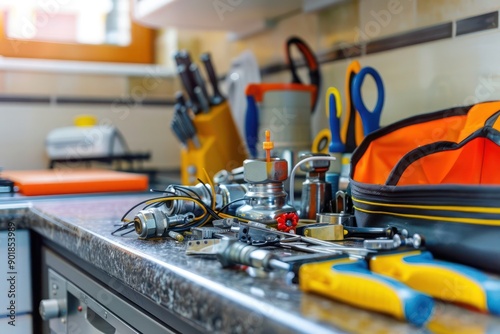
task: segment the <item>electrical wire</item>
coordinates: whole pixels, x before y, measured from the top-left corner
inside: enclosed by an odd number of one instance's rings
[[[214,207],[216,203],[215,192],[215,188],[211,178],[209,176],[205,168],[203,168],[203,171],[205,175],[212,190],[212,209],[216,208]]]
[[[142,201],[136,204],[132,207],[122,216],[121,221],[124,222],[128,222],[130,221],[126,220],[126,216],[136,208],[140,205],[143,204],[144,204],[151,200],[156,199],[161,199],[166,197],[157,197],[155,198],[154,198]]]
[[[224,213],[225,210],[230,206],[237,202],[245,200],[245,198],[241,198],[234,200],[230,202],[225,205],[220,209],[216,212],[219,213],[217,214]]]
[[[200,182],[210,195],[210,207],[213,208],[214,208],[215,204],[215,197],[213,196],[214,192],[213,185],[212,187],[211,185],[212,189],[211,191],[201,179],[197,178],[198,181]]]
[[[208,175],[205,169],[204,171],[209,182],[205,183],[200,179],[198,180],[211,196],[209,205],[206,203],[198,193],[187,187],[180,185],[172,185],[173,191],[151,189],[150,192],[162,193],[167,196],[156,197],[139,202],[129,209],[121,218],[122,224],[118,229],[112,232],[113,235],[120,231],[129,230],[121,234],[121,236],[128,234],[135,230],[134,225],[134,221],[127,219],[127,216],[135,209],[141,205],[144,205],[141,210],[147,209],[152,206],[160,206],[170,201],[178,200],[181,201],[190,201],[200,206],[202,213],[189,222],[173,226],[169,230],[176,232],[184,232],[194,227],[199,227],[204,225],[213,219],[236,218],[247,223],[249,220],[233,216],[224,212],[228,207],[236,202],[244,200],[244,197],[233,201],[223,206],[220,210],[215,210],[216,204],[215,188]]]
[[[234,216],[229,214],[221,213],[219,213],[219,216],[222,218],[236,218],[240,221],[247,222],[251,221],[251,220],[239,217]]]

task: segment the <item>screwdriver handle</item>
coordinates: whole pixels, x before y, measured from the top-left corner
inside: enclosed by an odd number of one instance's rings
[[[209,53],[205,53],[201,55],[201,59],[204,65],[213,89],[213,95],[211,99],[211,104],[213,105],[217,105],[223,102],[225,99],[219,91],[217,77],[212,63],[211,58]]]
[[[496,279],[476,269],[467,266],[434,259],[431,253],[427,251],[414,250],[409,252],[384,255],[380,253],[370,259],[369,264],[372,271],[395,278],[416,290],[421,291],[442,300],[471,306],[479,310],[493,314],[500,315],[500,279]]]
[[[434,302],[432,298],[424,294],[414,290],[394,279],[372,273],[364,260],[347,259],[343,259],[302,265],[299,270],[300,284],[301,291],[313,292],[362,308],[387,314],[415,325],[420,326],[428,321],[434,308]]]

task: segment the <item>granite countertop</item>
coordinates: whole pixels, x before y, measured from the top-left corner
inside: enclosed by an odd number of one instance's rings
[[[153,197],[150,193],[149,194],[121,195],[71,197],[62,199],[46,199],[31,202],[27,200],[0,204],[0,228],[5,227],[8,221],[15,220],[20,228],[30,228],[49,240],[99,269],[106,271],[111,278],[116,279],[202,331],[232,333],[289,333],[293,332],[314,333],[420,333],[469,331],[473,329],[482,332],[500,332],[500,318],[468,311],[459,307],[438,302],[433,317],[425,328],[417,328],[383,315],[359,309],[318,296],[302,293],[296,286],[287,284],[284,276],[274,273],[264,277],[253,277],[244,271],[225,269],[215,260],[204,257],[189,256],[185,254],[186,244],[167,239],[139,240],[134,232],[126,236],[110,235],[116,229],[122,215],[132,206],[142,200]]]

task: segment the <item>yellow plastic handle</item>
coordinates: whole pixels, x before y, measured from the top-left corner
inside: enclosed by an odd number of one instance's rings
[[[368,270],[365,260],[353,260],[346,258],[326,262],[306,264],[299,268],[300,288],[306,292],[312,292],[362,308],[387,314],[401,320],[405,320],[418,326],[427,322],[432,312],[434,305],[432,298],[418,292],[391,278],[374,274]]]
[[[311,150],[312,153],[328,153],[328,145],[331,140],[331,134],[329,129],[322,129],[316,136],[313,141],[313,142]]]
[[[355,76],[361,69],[361,64],[357,61],[352,61],[348,66],[346,71],[345,84],[346,101],[345,116],[345,120],[343,124],[342,123],[341,134],[342,142],[347,143],[347,135],[349,128],[349,121],[351,118],[351,110],[355,111],[354,112],[354,117],[355,141],[356,145],[360,144],[364,138],[363,126],[361,118],[359,114],[355,109],[354,104],[351,97],[351,85],[354,74]]]
[[[466,266],[448,262],[434,260],[430,252],[414,251],[394,254],[380,254],[373,257],[369,263],[370,269],[374,272],[392,277],[402,282],[416,290],[421,291],[441,300],[469,305],[481,310],[496,313],[500,310],[498,303],[492,302],[498,298],[500,291],[500,280],[494,280],[477,270]]]
[[[330,95],[334,95],[336,103],[335,104],[336,109],[337,113],[336,116],[339,120],[342,114],[342,110],[341,97],[339,92],[337,88],[335,87],[329,87],[327,90],[325,97],[325,109],[327,118],[329,118],[329,107],[329,103]]]

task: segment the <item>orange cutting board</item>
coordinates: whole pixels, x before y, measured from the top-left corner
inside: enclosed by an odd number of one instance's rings
[[[20,193],[27,196],[40,195],[72,194],[83,193],[111,192],[130,191],[143,191],[147,189],[148,185],[148,178],[146,175],[108,170],[94,169],[53,169],[49,170],[9,171],[3,171],[0,176],[12,180]]]

